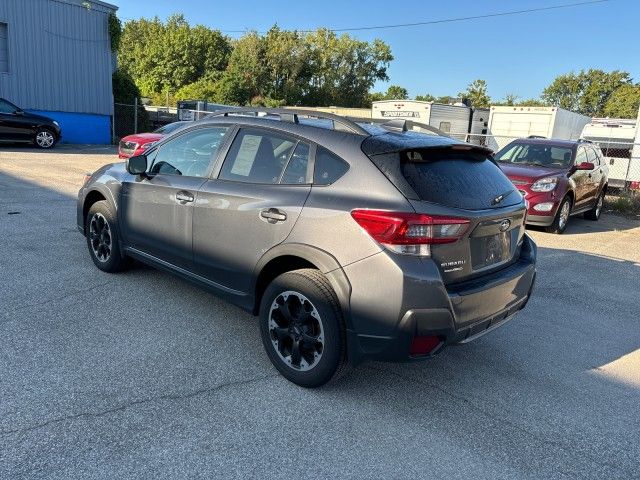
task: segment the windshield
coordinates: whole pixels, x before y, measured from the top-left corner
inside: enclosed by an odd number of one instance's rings
[[[508,145],[495,154],[495,158],[498,162],[525,165],[541,166],[552,168],[567,168],[572,164],[573,150],[571,147],[556,146],[544,144],[517,142]]]

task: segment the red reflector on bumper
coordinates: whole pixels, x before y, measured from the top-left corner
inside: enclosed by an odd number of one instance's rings
[[[426,355],[432,352],[441,344],[442,340],[439,336],[425,336],[423,337],[414,337],[412,341],[410,349],[410,353],[412,356],[417,355]]]

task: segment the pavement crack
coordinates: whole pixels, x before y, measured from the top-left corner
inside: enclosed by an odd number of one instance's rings
[[[122,411],[134,407],[154,402],[168,400],[184,400],[189,399],[230,387],[242,386],[263,381],[272,378],[278,377],[280,374],[271,374],[244,380],[239,380],[226,382],[210,387],[200,389],[184,394],[169,394],[137,400],[131,401],[122,405],[97,412],[86,412],[54,418],[38,424],[26,427],[8,430],[0,430],[0,436],[4,436],[28,433],[55,424],[63,422],[86,418],[98,418]]]

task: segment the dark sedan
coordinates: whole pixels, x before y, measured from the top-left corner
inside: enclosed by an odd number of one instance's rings
[[[47,149],[51,148],[58,142],[61,137],[61,130],[59,124],[54,120],[47,117],[27,112],[3,98],[0,98],[0,142],[25,143],[31,143],[42,149]]]

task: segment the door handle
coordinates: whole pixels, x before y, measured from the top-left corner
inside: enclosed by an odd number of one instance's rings
[[[184,204],[185,203],[193,202],[194,201],[194,197],[190,192],[184,191],[180,191],[176,193],[175,197],[176,201]]]
[[[276,208],[269,208],[271,209],[263,210],[259,213],[261,217],[266,219],[270,223],[275,223],[285,221],[287,217],[285,213],[281,211]]]

